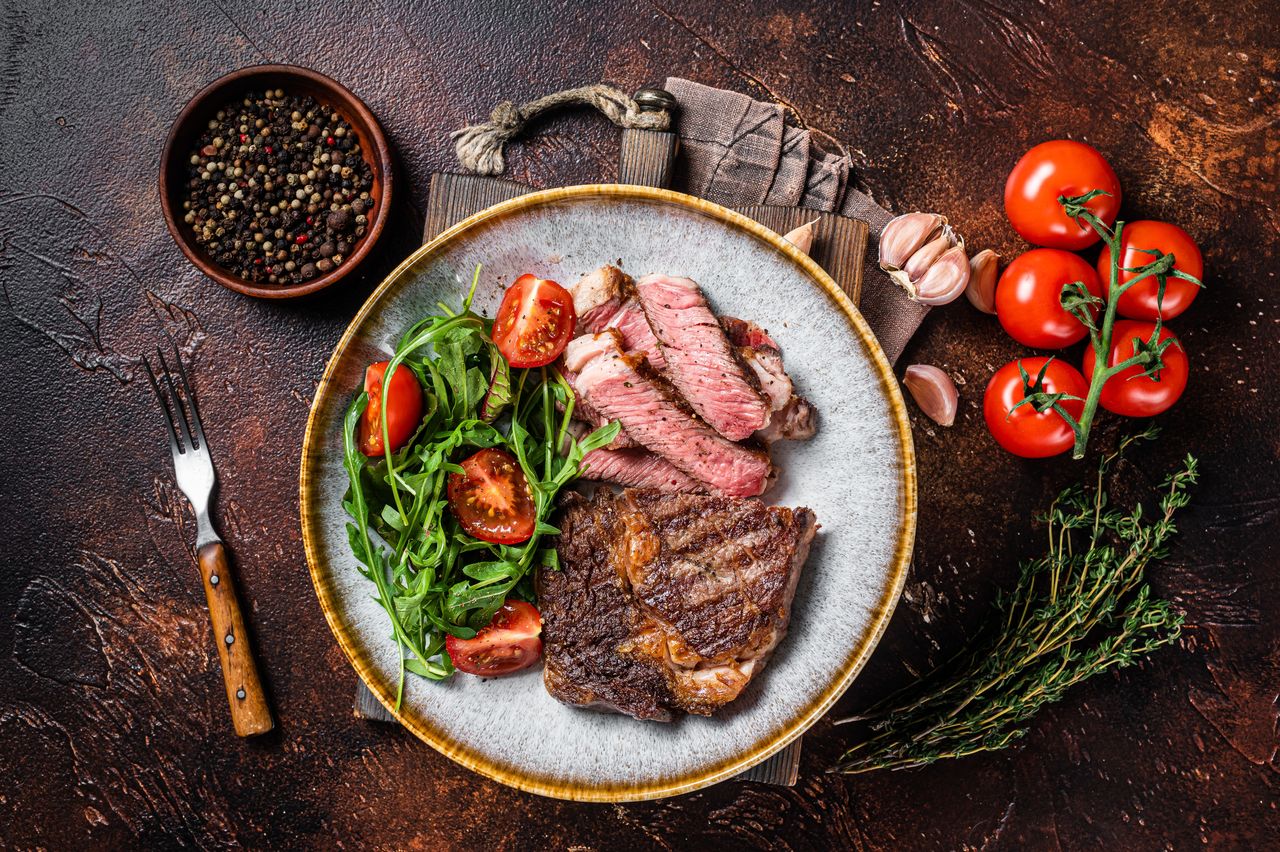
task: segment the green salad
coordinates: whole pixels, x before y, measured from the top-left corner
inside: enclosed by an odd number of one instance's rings
[[[373,582],[400,652],[401,672],[397,703],[403,698],[404,671],[437,681],[452,676],[456,667],[445,643],[476,638],[508,601],[534,602],[533,568],[559,568],[553,538],[560,531],[548,522],[558,492],[579,475],[584,454],[610,444],[620,429],[615,422],[578,441],[569,430],[575,395],[553,363],[526,369],[512,367],[493,337],[493,322],[470,309],[480,274],[478,267],[469,290],[456,312],[440,303],[438,314],[422,318],[402,335],[391,358],[366,374],[366,386],[347,410],[344,421],[344,462],[350,484],[344,499],[350,547],[363,575]],[[521,522],[529,526],[516,533],[496,521],[491,504],[532,506]],[[475,460],[500,460],[477,473]],[[497,315],[502,323],[511,292]],[[481,488],[481,503],[466,488]],[[519,470],[507,463],[504,477],[502,459],[513,459]]]

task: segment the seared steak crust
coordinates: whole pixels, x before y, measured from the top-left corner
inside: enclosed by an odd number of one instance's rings
[[[541,570],[537,580],[546,659],[545,682],[549,693],[565,703],[608,708],[643,719],[668,719],[674,710],[708,716],[736,697],[765,662],[787,630],[792,598],[817,525],[811,510],[767,507],[759,501],[628,489],[618,496],[601,488],[590,502],[576,494],[565,497],[558,548],[561,571]]]
[[[558,571],[540,569],[535,581],[543,624],[544,654],[544,684],[551,695],[564,703],[625,713],[639,719],[670,721],[673,717],[666,677],[657,661],[618,654],[618,647],[645,628],[646,619],[637,609],[624,580],[614,568],[606,543],[612,536],[617,520],[608,503],[590,511],[585,497],[568,491],[560,502],[566,508],[561,518],[557,549],[563,568]]]

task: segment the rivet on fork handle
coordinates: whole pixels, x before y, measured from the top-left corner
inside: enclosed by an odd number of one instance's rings
[[[274,725],[247,637],[246,629],[232,583],[222,581],[230,578],[226,549],[222,542],[209,542],[199,548],[198,559],[224,676],[224,680],[235,732],[242,737],[268,733]]]

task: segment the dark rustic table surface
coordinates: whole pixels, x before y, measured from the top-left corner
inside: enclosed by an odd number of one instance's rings
[[[15,847],[101,847],[663,848],[1221,848],[1273,842],[1280,831],[1277,693],[1280,688],[1280,473],[1278,464],[1280,37],[1271,3],[1245,0],[1130,3],[892,0],[868,4],[629,2],[600,3],[284,2],[60,3],[11,0],[0,9],[0,424],[4,450],[0,482],[0,840]],[[847,778],[823,772],[849,741],[826,721],[808,735],[798,787],[731,784],[652,804],[596,806],[546,800],[504,788],[456,766],[401,730],[352,718],[354,675],[329,632],[311,589],[300,539],[296,481],[303,426],[316,383],[341,330],[382,275],[417,244],[429,175],[454,166],[448,131],[485,115],[493,104],[603,79],[633,89],[676,74],[784,103],[799,120],[846,142],[865,187],[890,208],[947,211],[975,247],[1021,250],[1001,212],[1002,178],[1025,147],[1051,137],[1083,138],[1105,151],[1124,182],[1126,218],[1165,217],[1186,226],[1205,250],[1208,290],[1176,325],[1194,367],[1186,398],[1162,420],[1166,435],[1127,469],[1133,478],[1155,480],[1186,451],[1200,456],[1204,474],[1175,555],[1153,571],[1153,584],[1188,613],[1183,639],[1141,666],[1089,681],[1040,716],[1019,748],[918,770]],[[312,301],[274,303],[243,298],[205,281],[181,256],[160,220],[156,160],[169,123],[193,91],[231,68],[266,61],[308,65],[349,85],[380,117],[398,152],[404,192],[375,264],[359,279]],[[900,363],[938,363],[963,380],[961,418],[940,430],[913,412],[922,500],[914,569],[886,637],[840,707],[852,711],[958,647],[1039,540],[1028,515],[1081,470],[1071,462],[1028,463],[995,451],[977,411],[985,380],[1020,348],[964,302],[934,312]],[[174,486],[162,430],[137,359],[165,331],[186,345],[221,478],[220,524],[234,554],[279,727],[255,742],[233,736],[193,556],[194,523]],[[559,119],[511,156],[508,176],[540,186],[614,179],[618,133],[600,117],[583,114]]]

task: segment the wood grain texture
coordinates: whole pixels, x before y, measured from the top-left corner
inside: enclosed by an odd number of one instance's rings
[[[0,348],[10,368],[0,375],[0,544],[7,558],[0,582],[0,846],[61,848],[690,849],[1265,849],[1279,833],[1280,456],[1273,407],[1280,394],[1279,209],[1280,31],[1266,25],[1268,6],[1243,0],[1153,0],[1140,9],[1054,0],[888,0],[834,7],[816,0],[474,3],[315,0],[300,14],[287,4],[176,0],[160,15],[144,3],[82,5],[18,0],[0,9]],[[823,721],[807,734],[798,786],[723,785],[668,801],[617,807],[553,802],[508,790],[455,766],[405,732],[351,718],[352,675],[315,604],[299,538],[296,471],[309,401],[336,339],[374,285],[420,242],[430,175],[456,168],[448,132],[488,115],[493,105],[603,78],[630,91],[674,73],[777,102],[848,147],[861,184],[891,209],[945,211],[973,249],[990,247],[1010,259],[1026,248],[1005,221],[1000,196],[1005,174],[1026,147],[1049,138],[1083,138],[1106,153],[1123,182],[1125,217],[1175,220],[1195,237],[1205,254],[1207,291],[1172,326],[1190,352],[1193,374],[1180,404],[1159,419],[1165,436],[1124,469],[1134,482],[1154,481],[1187,451],[1200,456],[1203,476],[1173,555],[1150,571],[1155,589],[1187,611],[1183,640],[1144,663],[1083,684],[1038,718],[1018,748],[915,770],[847,778],[824,773],[852,735]],[[198,276],[171,242],[157,211],[154,169],[168,123],[200,85],[233,68],[265,60],[307,64],[349,86],[377,114],[397,152],[402,191],[377,255],[360,275],[305,302],[272,304],[241,298]],[[1026,352],[964,301],[932,312],[899,363],[935,363],[957,379],[962,402],[955,426],[943,430],[913,411],[921,488],[919,538],[905,596],[872,660],[833,713],[850,715],[951,654],[979,627],[996,593],[1043,543],[1029,516],[1080,472],[1068,459],[1024,463],[997,453],[981,421],[981,392],[993,369]],[[227,736],[222,681],[193,564],[194,519],[173,486],[163,432],[136,361],[162,331],[177,341],[189,366],[221,480],[218,524],[240,563],[240,596],[251,612],[278,728],[248,741]],[[535,186],[617,179],[619,132],[602,117],[563,116],[532,143],[510,149],[508,177]],[[1109,416],[1099,425],[1104,441],[1123,425]]]
[[[256,736],[272,730],[274,724],[254,658],[252,643],[240,609],[226,547],[222,542],[209,542],[198,549],[197,557],[213,629],[213,639],[218,650],[227,698],[235,731],[241,737]]]
[[[668,132],[622,129],[621,134],[618,177],[618,183],[670,188],[674,170],[679,138],[674,132]]]

